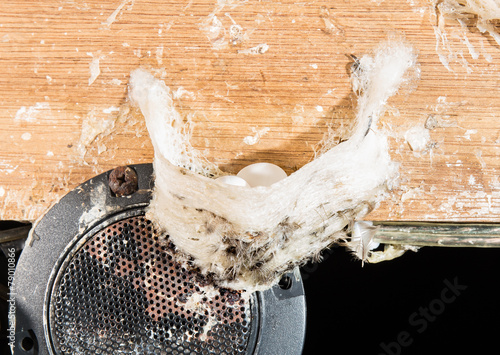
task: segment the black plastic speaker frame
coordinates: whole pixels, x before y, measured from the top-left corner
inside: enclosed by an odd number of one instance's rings
[[[70,192],[48,211],[35,227],[19,259],[15,274],[16,328],[16,336],[14,354],[57,355],[51,343],[50,328],[48,317],[49,300],[54,279],[62,262],[79,241],[91,231],[121,216],[132,215],[144,210],[150,202],[152,190],[154,184],[152,164],[131,165],[138,175],[138,190],[129,196],[117,197],[108,186],[109,171],[89,180]],[[252,296],[259,316],[255,318],[255,334],[247,348],[247,354],[286,355],[301,354],[304,342],[306,319],[306,310],[304,290],[299,270],[295,269],[292,273],[285,275],[280,284],[264,292],[257,292]]]

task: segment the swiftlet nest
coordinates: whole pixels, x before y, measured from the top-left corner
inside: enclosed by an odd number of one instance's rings
[[[154,148],[155,189],[146,215],[175,246],[178,252],[221,287],[251,291],[267,289],[278,282],[282,274],[313,259],[319,261],[321,251],[335,244],[346,245],[359,258],[366,261],[383,259],[383,252],[371,252],[368,247],[373,235],[370,228],[350,236],[353,222],[359,221],[390,195],[398,180],[398,164],[390,160],[387,136],[376,127],[389,97],[395,94],[403,84],[413,82],[419,75],[417,55],[412,47],[400,39],[391,39],[379,45],[372,55],[366,55],[358,59],[352,75],[353,90],[358,93],[357,114],[350,138],[332,148],[284,179],[268,187],[249,187],[228,185],[213,178],[224,174],[190,144],[191,124],[183,119],[175,108],[170,88],[146,70],[138,68],[130,74],[129,97],[132,104],[139,107],[144,117]]]

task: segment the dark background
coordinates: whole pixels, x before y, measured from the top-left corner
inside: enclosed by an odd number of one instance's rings
[[[397,259],[377,264],[365,264],[363,268],[344,248],[336,247],[323,253],[324,259],[320,264],[309,264],[302,268],[307,307],[307,330],[303,355],[332,354],[394,355],[425,354],[497,354],[497,340],[500,336],[500,249],[458,248],[422,248],[417,253],[409,252]],[[6,339],[7,317],[7,302],[0,298],[0,354],[10,354]],[[0,251],[0,284],[7,285],[7,259]],[[457,297],[450,291],[442,291],[449,287],[445,281],[465,287]],[[428,321],[419,313],[422,308],[429,308],[434,307],[436,314],[429,311],[432,321]],[[0,222],[0,230],[19,226],[18,223]],[[442,301],[443,293],[448,303]]]
[[[325,259],[321,264],[309,264],[302,269],[307,305],[307,328],[304,355],[317,354],[427,354],[497,354],[500,335],[500,249],[425,247],[416,253],[408,252],[400,258],[378,264],[365,264],[363,268],[344,248],[336,248],[324,253]],[[450,303],[453,294],[442,290],[446,288],[445,280],[467,287]],[[431,305],[437,314],[428,321],[418,313],[421,307],[427,308]],[[399,335],[405,346],[395,345]],[[442,291],[448,304],[441,301]]]

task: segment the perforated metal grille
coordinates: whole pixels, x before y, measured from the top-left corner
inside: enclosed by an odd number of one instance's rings
[[[213,287],[197,273],[186,269],[174,260],[174,251],[169,243],[159,242],[151,223],[141,215],[119,221],[95,234],[80,248],[70,253],[61,268],[54,284],[49,307],[51,341],[56,352],[63,354],[246,354],[251,328],[251,308],[250,301],[237,292]]]

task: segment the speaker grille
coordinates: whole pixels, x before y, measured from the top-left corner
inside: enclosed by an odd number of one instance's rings
[[[143,216],[135,216],[116,222],[94,234],[81,246],[69,252],[57,273],[49,300],[49,332],[53,349],[60,354],[247,354],[253,319],[251,298],[242,297],[241,293],[213,286],[196,272],[174,260],[175,252],[167,239],[160,242],[151,222]]]

